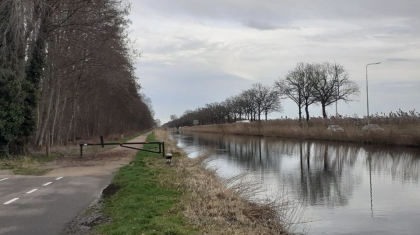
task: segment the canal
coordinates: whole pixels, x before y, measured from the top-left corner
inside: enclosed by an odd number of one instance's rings
[[[280,194],[288,200],[296,203],[297,207],[302,208],[303,222],[297,228],[297,232],[306,230],[308,234],[408,234],[420,234],[420,188],[419,179],[420,151],[416,149],[328,142],[245,136],[195,133],[174,132],[170,135],[178,142],[178,146],[184,149],[192,159],[207,149],[214,151],[207,166],[216,169],[218,176],[225,179],[244,174],[259,185],[262,190],[257,196],[255,200],[273,197]]]

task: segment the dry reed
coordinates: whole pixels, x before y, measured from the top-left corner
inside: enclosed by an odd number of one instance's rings
[[[194,159],[187,158],[171,139],[170,141],[167,133],[162,130],[156,130],[155,135],[158,139],[163,140],[173,153],[180,153],[176,154],[172,166],[176,173],[176,178],[171,181],[179,190],[185,192],[179,207],[183,214],[193,226],[198,227],[201,234],[227,234],[231,235],[262,234],[291,234],[291,230],[296,223],[301,218],[299,213],[289,216],[290,210],[285,207],[293,205],[291,203],[285,204],[286,200],[259,201],[258,203],[250,200],[257,189],[252,183],[242,181],[243,177],[239,176],[228,180],[221,180],[216,176],[215,171],[206,169],[205,165],[208,158],[208,154]],[[168,179],[161,179],[164,183]],[[277,206],[283,206],[280,210]]]
[[[420,147],[420,117],[415,117],[411,116],[405,117],[396,117],[391,115],[386,117],[380,116],[375,116],[371,118],[371,123],[379,124],[384,129],[380,131],[363,131],[364,120],[357,118],[344,118],[332,119],[312,118],[309,124],[299,124],[298,120],[290,119],[266,121],[247,123],[240,123],[213,125],[209,125],[190,127],[182,127],[183,131],[230,134],[292,138],[321,140],[362,143],[369,144],[379,144],[394,145],[414,147]],[[345,131],[340,132],[335,132],[327,130],[328,126],[333,124],[341,126]]]

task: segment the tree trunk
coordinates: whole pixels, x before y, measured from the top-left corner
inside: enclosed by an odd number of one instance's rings
[[[54,115],[52,119],[52,125],[51,132],[52,136],[51,143],[51,147],[53,146],[56,138],[55,133],[56,125],[59,112],[58,113],[59,107],[59,106],[61,95],[61,85],[58,85],[57,91],[56,94],[56,101],[54,105]]]
[[[302,109],[299,105],[298,107],[299,109],[299,123],[301,123],[302,117]]]
[[[48,93],[47,94],[48,88],[48,84],[45,78],[41,81],[39,92],[40,94],[40,101],[42,102],[38,102],[37,111],[37,115],[35,136],[35,140],[34,144],[38,147],[39,139],[43,137],[41,137],[41,131],[44,119],[45,111],[45,110],[47,106],[46,102]]]
[[[46,131],[47,128],[49,123],[51,110],[53,97],[54,95],[54,90],[51,90],[50,93],[49,101],[48,102],[46,111],[45,115],[46,115],[42,123],[41,134],[40,132],[39,138],[37,144],[37,146],[42,146],[43,144],[43,140],[45,139]]]
[[[325,102],[322,102],[321,104],[322,108],[323,118],[326,119],[327,118],[326,107]]]
[[[310,105],[305,105],[306,119],[307,123],[309,123],[309,108],[308,110],[309,106]]]
[[[38,34],[34,42],[35,46],[32,52],[29,52],[33,55],[29,61],[28,59],[28,65],[26,68],[26,78],[23,84],[24,89],[26,93],[26,96],[24,100],[25,110],[25,115],[24,113],[25,120],[22,125],[22,131],[24,134],[24,136],[29,136],[35,133],[41,122],[35,118],[35,113],[37,112],[39,103],[38,104],[39,94],[39,85],[44,74],[46,54],[46,50],[48,34],[48,28],[50,25],[51,16],[53,9],[51,8],[47,8],[41,17],[39,29]],[[39,131],[36,135],[35,141],[39,142],[39,138],[43,138],[41,137]],[[43,87],[46,88],[46,82],[44,79],[44,83]],[[47,92],[45,89],[41,92]],[[40,113],[43,115],[43,112]]]
[[[67,143],[70,139],[70,136],[72,136],[72,129],[74,134],[74,132],[76,123],[76,112],[79,95],[79,80],[81,75],[80,75],[75,84],[75,94],[73,100],[72,114],[71,119],[69,123],[70,124],[69,127],[67,134],[66,141]]]
[[[62,143],[62,136],[61,132],[63,125],[63,119],[66,106],[67,102],[67,97],[68,93],[66,90],[65,95],[63,101],[62,109],[59,112],[59,122],[57,134],[57,140],[61,145]]]

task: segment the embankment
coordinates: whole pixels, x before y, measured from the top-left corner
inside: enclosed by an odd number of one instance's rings
[[[267,203],[263,204],[252,203],[245,199],[233,188],[226,187],[217,177],[214,172],[206,170],[202,164],[206,157],[190,159],[170,140],[168,134],[161,130],[157,130],[146,139],[150,142],[164,141],[166,150],[173,153],[172,162],[169,166],[160,154],[140,151],[130,164],[121,168],[115,176],[113,183],[119,187],[119,191],[113,196],[104,200],[102,209],[110,222],[102,224],[94,229],[101,234],[173,234],[181,235],[200,234],[216,235],[224,234],[228,235],[279,234],[290,234],[287,232],[288,224],[283,224],[275,205]],[[158,146],[145,145],[143,149],[156,151]]]
[[[261,136],[304,139],[360,143],[365,144],[377,144],[394,145],[412,147],[420,147],[420,123],[388,123],[379,126],[383,129],[367,131],[363,131],[363,125],[361,121],[349,120],[337,120],[333,123],[342,127],[343,131],[334,131],[328,130],[329,123],[321,119],[313,120],[308,126],[307,124],[299,125],[298,120],[279,120],[244,123],[221,124],[213,125],[207,125],[191,127],[182,127],[182,131],[210,133],[218,133],[227,134]]]

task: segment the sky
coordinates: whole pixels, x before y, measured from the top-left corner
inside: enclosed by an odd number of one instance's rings
[[[349,103],[339,102],[337,111],[342,115],[363,117],[366,113],[366,64],[381,61],[381,65],[368,66],[369,96],[370,113],[387,113],[401,109],[405,111],[416,109],[420,110],[420,37],[420,1],[415,0],[254,0],[131,0],[132,8],[130,16],[132,23],[129,32],[134,47],[142,54],[135,64],[136,72],[142,87],[141,92],[147,95],[152,101],[156,117],[164,123],[169,121],[171,113],[180,116],[187,110],[193,110],[208,103],[220,102],[249,88],[255,83],[273,85],[275,81],[281,79],[300,62],[311,63],[333,62],[343,65],[349,74],[349,78],[360,86],[360,94]],[[271,119],[283,117],[297,118],[298,112],[297,105],[289,100],[283,100],[283,112],[270,115]],[[313,106],[310,110],[311,116],[321,116],[321,106]],[[329,115],[335,115],[335,105],[327,109]]]

